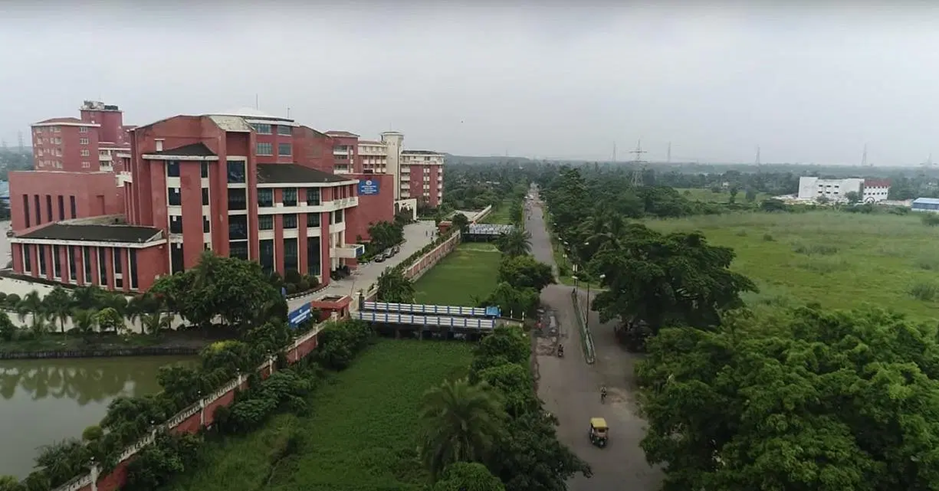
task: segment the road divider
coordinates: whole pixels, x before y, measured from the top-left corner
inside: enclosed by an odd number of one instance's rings
[[[584,312],[581,306],[579,297],[576,288],[571,291],[572,304],[574,308],[576,320],[581,336],[585,359],[588,364],[595,364],[595,354],[594,343],[590,332],[585,321],[586,317],[589,313],[589,298],[588,301],[588,312]]]

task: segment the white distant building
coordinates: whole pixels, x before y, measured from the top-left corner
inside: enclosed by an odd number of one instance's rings
[[[861,201],[868,203],[880,202],[886,200],[889,192],[890,182],[885,180],[854,178],[834,179],[823,179],[816,177],[800,177],[798,197],[799,200],[816,200],[823,196],[833,202],[847,201],[846,195],[851,192],[856,193]]]

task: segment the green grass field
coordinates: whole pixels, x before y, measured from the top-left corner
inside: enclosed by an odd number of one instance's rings
[[[700,230],[714,244],[732,247],[738,255],[731,268],[755,280],[762,292],[745,298],[751,306],[793,305],[816,302],[827,308],[846,309],[868,304],[908,314],[913,320],[939,320],[939,228],[923,225],[920,215],[873,215],[832,212],[790,213],[747,213],[693,217],[685,219],[647,221],[650,227],[663,232]]]
[[[498,208],[492,210],[489,215],[488,215],[481,220],[480,223],[497,224],[510,224],[511,220],[509,214],[511,200],[504,199]]]
[[[474,297],[487,298],[497,285],[497,278],[501,255],[494,245],[485,243],[463,243],[447,257],[442,260],[415,283],[415,299],[416,303],[462,306],[477,306]]]
[[[694,201],[714,203],[728,203],[730,198],[730,193],[726,191],[715,193],[709,189],[701,188],[676,188],[677,191],[688,199]],[[741,189],[736,196],[737,203],[746,203],[746,191]],[[767,193],[757,193],[755,201],[758,203],[770,197]]]
[[[206,459],[196,471],[179,477],[169,489],[211,491],[269,490],[284,491],[339,491],[420,490],[427,481],[427,476],[417,457],[418,408],[423,392],[446,379],[465,376],[472,358],[470,343],[382,339],[369,349],[347,370],[333,376],[309,398],[310,414],[299,417],[291,414],[278,415],[262,429],[242,437],[233,437],[209,444],[205,450]],[[271,454],[277,437],[292,428],[298,430],[303,436],[297,452],[278,463],[272,475]]]

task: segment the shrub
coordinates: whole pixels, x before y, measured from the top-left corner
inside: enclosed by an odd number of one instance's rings
[[[287,283],[285,287],[285,288],[287,295],[291,295],[297,293],[298,290],[296,285],[292,283]]]
[[[932,255],[924,255],[917,258],[915,262],[916,267],[920,269],[931,271],[939,270],[939,257]]]
[[[99,440],[103,435],[103,431],[101,427],[97,425],[92,425],[85,428],[82,433],[82,440],[87,442],[91,442]]]
[[[367,323],[359,321],[345,320],[327,324],[319,334],[319,344],[317,348],[318,359],[323,366],[329,369],[340,370],[347,368],[356,354],[367,345],[372,335],[372,329]]]
[[[10,308],[15,308],[17,304],[21,301],[21,297],[15,293],[13,293],[6,296],[4,303],[4,305]]]
[[[925,213],[921,219],[923,224],[929,226],[939,226],[939,214],[929,213]]]
[[[305,275],[303,278],[304,281],[306,281],[311,289],[319,286],[319,281],[316,276],[312,275]]]
[[[771,242],[775,240],[772,234],[767,233],[763,235],[762,240],[767,242]]]
[[[838,248],[835,246],[824,244],[811,244],[807,245],[799,243],[794,246],[794,252],[807,255],[832,255],[838,253]]]
[[[301,275],[298,270],[293,269],[285,270],[284,278],[284,282],[290,284],[295,284],[299,283],[302,279]]]
[[[310,284],[304,279],[303,279],[298,283],[297,284],[297,291],[300,292],[304,292],[309,290],[310,288]]]
[[[923,301],[934,301],[938,295],[939,297],[939,285],[929,282],[917,282],[910,287],[909,294],[916,299]]]

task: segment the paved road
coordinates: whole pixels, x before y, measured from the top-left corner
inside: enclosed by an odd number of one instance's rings
[[[612,322],[601,326],[596,312],[591,312],[590,323],[596,351],[596,364],[586,365],[571,298],[572,286],[551,285],[542,292],[541,301],[558,320],[559,338],[565,348],[565,359],[556,358],[552,339],[539,337],[536,357],[539,375],[539,395],[546,404],[546,409],[556,415],[560,422],[558,438],[591,465],[595,475],[590,480],[578,475],[567,484],[571,491],[655,491],[660,488],[662,473],[647,464],[639,443],[645,432],[645,424],[637,415],[634,397],[633,367],[638,357],[623,350],[614,338]],[[552,251],[541,208],[537,204],[527,213],[526,226],[532,236],[532,251],[537,260],[554,265]],[[605,417],[610,425],[610,439],[607,448],[600,449],[590,444],[587,435],[590,417]],[[606,404],[599,403],[599,387],[604,385],[609,389]],[[586,294],[580,288],[582,305],[586,305]]]

